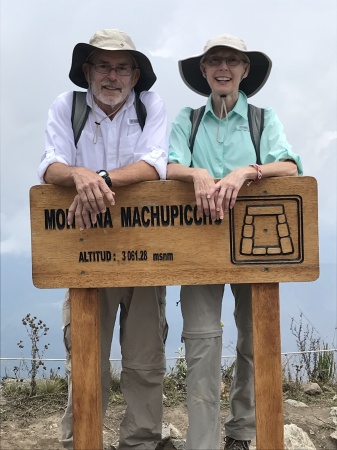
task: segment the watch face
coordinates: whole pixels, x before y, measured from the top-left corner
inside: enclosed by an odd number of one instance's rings
[[[99,175],[105,180],[106,184],[110,187],[112,186],[112,183],[108,173],[106,170],[98,170],[100,171],[95,172]]]

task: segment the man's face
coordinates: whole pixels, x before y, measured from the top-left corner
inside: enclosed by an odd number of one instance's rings
[[[131,55],[125,51],[118,51],[96,50],[89,58],[88,63],[83,64],[83,68],[86,78],[91,89],[96,103],[102,110],[108,114],[125,100],[137,82],[140,74],[139,69],[135,68],[135,61]]]
[[[214,49],[206,56],[205,60],[201,65],[201,70],[207,80],[213,93],[220,95],[231,95],[234,97],[238,96],[239,87],[241,80],[247,76],[249,71],[249,64],[245,60],[245,55],[232,49],[224,47],[219,47]]]

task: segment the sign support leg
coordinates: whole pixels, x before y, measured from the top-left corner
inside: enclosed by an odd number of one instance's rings
[[[100,307],[98,293],[98,289],[70,289],[71,347],[72,382],[73,408],[73,424],[74,450],[83,450],[87,449],[96,450],[101,450],[103,447],[102,424],[101,368],[100,335]]]
[[[279,283],[272,283],[270,284],[252,284],[252,291],[253,344],[254,352],[254,372],[255,394],[256,429],[257,450],[284,450],[284,429],[283,406],[281,350],[280,323]]]

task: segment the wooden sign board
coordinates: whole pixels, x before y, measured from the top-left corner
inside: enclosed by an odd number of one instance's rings
[[[71,226],[67,226],[67,211],[76,193],[75,189],[51,185],[32,186],[30,192],[33,272],[33,284],[40,288],[81,288],[222,283],[265,283],[303,281],[314,281],[319,275],[317,183],[313,177],[283,177],[266,179],[242,188],[234,208],[224,219],[213,222],[209,217],[199,216],[197,212],[193,184],[175,181],[159,181],[139,183],[127,187],[114,189],[116,204],[107,208],[107,212],[99,216],[97,226],[81,232],[75,223]]]

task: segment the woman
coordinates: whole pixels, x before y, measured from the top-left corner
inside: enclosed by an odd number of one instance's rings
[[[249,131],[247,98],[257,93],[268,79],[272,64],[270,58],[262,52],[248,51],[242,39],[229,35],[222,35],[208,40],[202,54],[179,61],[180,74],[187,86],[195,92],[208,98],[192,149],[190,149],[191,121],[191,108],[182,108],[173,123],[170,139],[167,179],[193,182],[199,213],[203,212],[221,220],[235,204],[239,191],[243,184],[274,176],[296,176],[302,173],[302,165],[299,157],[293,153],[284,133],[282,125],[273,109],[264,109],[264,125],[260,145],[261,164],[257,164],[255,149]],[[183,333],[187,365],[187,401],[189,424],[186,449],[219,449],[221,437],[220,416],[221,354],[222,346],[221,308],[224,284],[181,287],[181,306],[183,317]],[[230,396],[230,414],[225,423],[225,449],[246,450],[255,434],[255,421],[251,308],[251,288],[249,284],[231,285],[235,301],[235,319],[238,332],[236,368]]]

